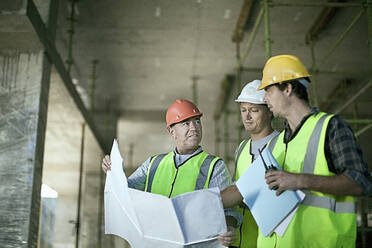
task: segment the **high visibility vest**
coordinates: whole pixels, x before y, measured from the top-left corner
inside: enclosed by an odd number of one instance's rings
[[[325,247],[329,248],[350,247],[355,247],[356,237],[356,224],[355,199],[350,196],[336,196],[314,191],[305,191],[306,197],[299,207],[282,238],[275,233],[268,237],[264,237],[259,231],[258,243],[258,247],[266,248],[275,247],[291,248],[292,247]],[[269,147],[273,147],[272,153],[283,170],[295,173],[308,173],[316,175],[329,176],[335,175],[328,168],[327,161],[324,152],[324,146],[327,126],[332,116],[321,112],[315,115],[310,116],[305,122],[295,137],[287,144],[284,143],[284,130],[278,137],[275,145],[275,137],[270,143]]]
[[[170,198],[180,194],[209,187],[210,180],[215,164],[220,158],[206,153],[202,151],[201,152],[189,158],[182,164],[176,167],[174,161],[174,152],[158,155],[152,158],[148,168],[145,188],[145,192],[149,192],[163,195]]]
[[[236,209],[243,215],[243,220],[241,226],[236,229],[237,239],[234,243],[233,246],[241,248],[252,248],[257,247],[257,243],[258,229],[257,225],[249,209],[243,204]],[[240,177],[251,164],[253,161],[253,157],[251,153],[251,139],[247,139],[242,141],[239,146],[235,158],[235,173],[233,177],[234,182],[240,178]]]

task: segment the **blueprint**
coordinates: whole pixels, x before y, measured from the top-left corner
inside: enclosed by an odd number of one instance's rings
[[[111,152],[111,170],[107,172],[105,188],[105,233],[117,235],[128,241],[133,248],[151,248],[155,247],[170,248],[184,247],[207,248],[224,247],[217,241],[217,236],[221,233],[226,232],[226,225],[224,212],[218,188],[200,190],[183,194],[170,199],[161,195],[145,192],[134,189],[128,188],[127,179],[122,168],[123,160],[120,154],[117,142],[115,139]]]
[[[295,211],[297,211],[298,206],[306,195],[301,191],[296,191],[286,190],[276,197],[276,191],[269,189],[265,179],[265,168],[262,159],[259,157],[250,165],[236,183],[238,189],[243,197],[243,201],[249,208],[260,230],[264,236],[268,236],[275,232],[281,236],[283,235],[294,215]],[[262,152],[262,157],[265,161],[267,165],[273,165],[279,170],[280,168],[268,148],[265,148]]]

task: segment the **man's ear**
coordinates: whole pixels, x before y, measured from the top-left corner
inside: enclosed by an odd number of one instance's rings
[[[172,127],[167,127],[167,129],[170,135],[174,135],[173,134],[174,131]]]
[[[287,84],[287,85],[284,91],[284,93],[288,96],[290,96],[291,95],[293,91],[293,87],[292,84],[288,83]]]

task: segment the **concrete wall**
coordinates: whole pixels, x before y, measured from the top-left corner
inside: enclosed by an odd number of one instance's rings
[[[47,107],[48,103],[49,78],[50,66],[43,52],[33,53],[19,53],[15,51],[3,52],[0,56],[0,95],[1,116],[0,125],[0,222],[0,243],[8,247],[36,247],[37,241],[39,214],[42,165]]]

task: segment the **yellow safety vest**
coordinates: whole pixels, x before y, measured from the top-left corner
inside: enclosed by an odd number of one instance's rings
[[[180,194],[204,188],[208,188],[213,169],[216,163],[220,158],[206,153],[202,151],[186,160],[185,162],[177,167],[175,166],[174,159],[175,153],[171,152],[167,154],[158,155],[152,158],[147,173],[145,191],[163,195],[170,198]]]
[[[257,247],[257,243],[258,229],[257,225],[249,209],[243,204],[236,209],[243,215],[243,220],[241,226],[236,229],[237,239],[234,243],[233,246],[241,248],[253,248]],[[235,168],[234,181],[238,180],[240,177],[251,164],[253,160],[253,157],[251,153],[251,139],[247,139],[242,141],[239,146],[235,158]]]
[[[333,248],[346,247],[355,247],[356,237],[356,225],[355,202],[354,198],[350,196],[336,196],[314,191],[305,191],[306,197],[299,207],[296,213],[283,236],[281,237],[275,233],[268,237],[264,237],[259,231],[258,243],[258,247],[267,248],[273,247],[277,248],[306,247],[312,247],[316,248],[321,247]],[[332,116],[321,112],[310,116],[305,122],[295,137],[285,145],[284,140],[284,131],[278,136],[276,144],[273,145],[275,138],[270,142],[269,147],[274,147],[272,153],[283,170],[295,173],[310,173],[316,175],[331,176],[335,174],[328,170],[327,161],[324,152],[324,147],[326,131],[329,121]]]

